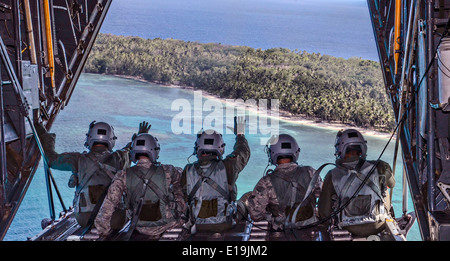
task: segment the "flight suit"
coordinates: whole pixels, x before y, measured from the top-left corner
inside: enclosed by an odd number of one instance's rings
[[[95,220],[95,225],[101,235],[108,235],[112,232],[111,220],[114,212],[121,204],[123,199],[127,210],[128,219],[132,219],[133,215],[137,214],[137,221],[135,229],[138,233],[153,237],[156,239],[167,230],[176,227],[180,227],[184,222],[182,218],[186,210],[186,206],[180,184],[181,173],[182,169],[171,165],[161,164],[157,166],[151,163],[149,159],[141,158],[136,165],[118,173],[112,182],[105,199]],[[144,180],[152,182],[158,188],[154,190],[149,186],[145,184]],[[142,197],[143,204],[140,213],[135,213]],[[158,190],[161,192],[154,192]]]
[[[75,194],[73,202],[75,218],[81,227],[87,226],[93,210],[95,206],[105,192],[106,193],[105,189],[109,186],[115,173],[130,166],[129,153],[129,144],[123,149],[114,151],[110,151],[104,146],[95,146],[88,152],[71,152],[59,153],[55,151],[55,143],[56,135],[53,133],[48,133],[42,125],[36,125],[36,129],[42,144],[45,153],[48,159],[49,168],[65,171],[71,171],[72,173],[68,183],[69,187],[75,187]],[[117,212],[117,225],[120,226],[123,221],[123,216]]]
[[[211,231],[220,232],[232,228],[236,221],[233,216],[236,214],[235,203],[237,195],[236,181],[239,174],[247,164],[250,157],[250,149],[247,141],[244,135],[240,134],[236,136],[236,142],[234,146],[234,151],[223,160],[213,159],[201,159],[191,164],[186,165],[183,171],[181,182],[186,201],[188,205],[191,222],[196,224],[197,231]],[[199,187],[194,189],[200,180]]]
[[[362,189],[357,196],[337,217],[337,225],[357,236],[367,236],[379,233],[384,229],[385,221],[383,217],[391,210],[391,199],[385,189],[395,187],[395,179],[389,164],[381,160],[375,168],[371,176],[372,183],[378,187],[379,192],[366,185]],[[357,165],[361,164],[358,157],[354,157],[347,160],[341,159],[336,161],[337,167],[329,171],[325,177],[318,204],[318,209],[320,218],[326,218],[336,209],[348,199],[356,190],[361,183],[360,179],[354,177],[353,182],[346,182],[350,175],[350,171],[357,169]],[[376,161],[365,161],[360,171],[364,176],[368,174]],[[375,202],[380,204],[375,206]],[[331,224],[328,221],[327,225]]]
[[[266,175],[257,183],[248,200],[246,206],[252,220],[255,221],[267,220],[271,225],[273,230],[283,230],[287,218],[291,218],[294,211],[305,195],[306,191],[315,172],[314,168],[307,166],[298,166],[297,163],[285,163],[277,166],[274,171]],[[312,192],[298,212],[296,219],[296,225],[305,225],[316,221],[315,215],[316,195],[320,194],[321,184],[320,176]]]

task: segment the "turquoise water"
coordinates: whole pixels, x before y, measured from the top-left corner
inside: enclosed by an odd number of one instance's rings
[[[90,121],[105,121],[113,125],[117,137],[116,148],[123,147],[137,131],[140,121],[148,121],[152,125],[151,132],[159,139],[161,146],[160,161],[165,163],[183,167],[188,163],[188,158],[193,150],[195,135],[191,134],[173,135],[171,127],[172,118],[180,112],[171,110],[172,103],[177,99],[184,99],[193,103],[194,91],[169,87],[111,76],[83,74],[80,79],[68,106],[59,114],[51,130],[56,134],[56,149],[59,153],[70,151],[82,151],[86,132]],[[49,217],[46,189],[43,168],[41,164],[4,240],[22,240],[35,235],[41,231],[40,223],[43,218]],[[334,142],[336,131],[331,129],[307,126],[284,121],[279,121],[280,132],[291,134],[296,138],[301,148],[299,164],[308,165],[317,168],[324,163],[334,161]],[[259,139],[267,135],[257,134],[247,135],[251,151],[251,157],[249,163],[241,173],[237,183],[239,196],[248,191],[252,190],[254,186],[262,176],[267,163],[267,157]],[[71,173],[53,170],[53,174],[64,199],[65,206],[69,206],[72,202],[74,190],[67,186],[67,181]],[[366,135],[369,150],[368,159],[377,159],[387,142],[387,138],[379,138]],[[393,205],[397,215],[402,214],[401,178],[402,168],[400,160],[397,166],[396,177],[397,183],[394,193]],[[225,154],[231,153],[234,142],[234,134],[223,134],[226,145]],[[392,164],[394,143],[391,143],[381,159]],[[408,235],[408,240],[422,240],[416,224]],[[62,210],[55,197],[55,205],[58,212]],[[414,211],[409,199],[408,211]],[[195,157],[191,157],[190,162],[195,161]],[[323,170],[322,177],[327,173]]]

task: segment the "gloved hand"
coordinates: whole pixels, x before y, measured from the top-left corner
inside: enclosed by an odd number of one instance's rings
[[[148,122],[144,121],[139,124],[139,129],[138,134],[147,133],[148,133],[151,127],[151,126]]]
[[[238,116],[240,117],[235,116],[234,119],[234,128],[228,127],[227,128],[231,129],[235,135],[243,135],[245,132],[245,122],[246,124],[245,116]]]
[[[139,124],[139,129],[137,135],[135,132],[132,136],[131,140],[134,141],[137,136],[138,135],[144,133],[148,133],[151,127],[151,126],[148,122],[144,121]]]

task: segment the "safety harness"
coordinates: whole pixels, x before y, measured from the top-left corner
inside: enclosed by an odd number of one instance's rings
[[[192,187],[192,189],[189,193],[188,197],[189,211],[190,220],[187,226],[190,226],[191,234],[196,234],[196,225],[198,220],[199,214],[202,208],[203,201],[202,196],[199,197],[197,203],[194,199],[196,194],[204,182],[209,185],[213,190],[220,194],[220,195],[227,204],[226,209],[224,208],[225,213],[223,217],[221,217],[225,219],[220,222],[224,222],[232,224],[233,222],[232,217],[236,212],[237,210],[232,198],[231,188],[229,181],[227,177],[227,182],[229,191],[220,186],[211,176],[215,172],[218,165],[221,161],[212,162],[206,173],[203,170],[198,163],[193,164],[195,171],[199,177]],[[219,214],[223,212],[218,211]]]
[[[104,155],[100,160],[97,160],[93,155],[89,154],[85,154],[88,159],[95,163],[97,167],[96,171],[92,172],[92,174],[84,176],[80,183],[81,185],[76,187],[76,197],[79,197],[80,193],[92,178],[94,174],[99,172],[107,176],[112,181],[114,177],[118,170],[110,165],[105,164],[99,161],[104,161],[109,155],[109,154]],[[81,233],[82,238],[91,228],[94,223],[96,217],[105,198],[109,188],[111,181],[105,188],[100,196],[97,200],[97,202],[94,207],[90,215],[88,220],[87,225]]]
[[[162,165],[158,165],[152,164],[145,174],[142,169],[138,169],[138,173],[132,172],[137,177],[143,182],[143,186],[142,193],[138,201],[138,206],[134,209],[129,228],[125,234],[122,239],[128,241],[132,234],[135,229],[139,219],[140,214],[141,214],[144,203],[144,198],[146,194],[148,187],[155,194],[157,198],[164,202],[166,206],[170,206],[171,201],[169,195],[163,192],[163,191],[156,183],[152,181],[152,177],[156,174],[162,169]],[[177,219],[179,216],[177,211],[173,208],[169,207],[171,211],[174,218]]]

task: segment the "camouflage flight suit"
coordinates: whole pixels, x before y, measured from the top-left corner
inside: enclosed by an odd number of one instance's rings
[[[75,217],[80,226],[84,227],[87,226],[93,209],[106,188],[110,183],[115,172],[130,167],[129,152],[130,143],[123,149],[114,151],[110,151],[104,146],[99,147],[95,146],[88,152],[78,153],[80,152],[73,152],[57,153],[55,150],[55,143],[56,135],[53,133],[48,133],[42,125],[36,125],[36,129],[42,144],[45,153],[48,159],[49,168],[65,171],[71,171],[72,175],[69,180],[68,187],[76,187],[74,199],[74,211]],[[121,224],[124,218],[118,215],[115,221]]]
[[[244,135],[240,134],[236,136],[236,141],[233,152],[222,160],[213,159],[205,160],[200,160],[186,166],[183,171],[182,176],[181,183],[188,207],[190,218],[192,223],[196,223],[196,229],[199,231],[214,231],[218,232],[231,229],[235,220],[228,215],[228,208],[236,201],[237,193],[236,181],[239,174],[247,164],[250,157],[250,149],[247,141]],[[197,191],[191,201],[189,201],[189,196],[193,189],[193,185],[199,180],[200,176],[197,171],[201,169],[206,176],[210,177],[220,186],[222,191],[228,194],[226,197],[204,182]],[[196,211],[191,207],[195,205]],[[196,216],[193,212],[198,212]]]
[[[329,171],[325,176],[321,194],[319,198],[318,206],[319,218],[327,218],[332,212],[334,210],[338,208],[340,204],[344,204],[345,199],[341,199],[341,195],[337,193],[336,184],[333,184],[333,180],[337,178],[332,176],[347,175],[348,171],[355,169],[359,161],[359,157],[354,157],[346,160],[342,159],[336,160],[337,167]],[[387,212],[391,210],[391,200],[389,194],[385,192],[387,188],[393,188],[395,185],[395,178],[388,163],[380,161],[371,176],[372,179],[380,180],[378,185],[383,192],[380,196],[384,196],[384,209],[382,210],[375,208],[376,215],[380,215],[380,211]],[[373,223],[363,224],[342,227],[357,236],[367,236],[379,233],[384,229],[384,220]],[[351,208],[361,211],[370,207],[370,206],[362,207],[363,198],[358,195],[343,211],[347,213],[355,212],[355,210],[351,210]],[[367,161],[364,163],[365,169],[370,169],[376,161]],[[357,185],[361,183],[352,182]],[[331,221],[324,224],[329,225]],[[339,218],[336,222],[340,222]],[[342,216],[340,213],[338,217]]]
[[[124,199],[129,220],[131,219],[137,205],[137,201],[145,194],[145,200],[135,229],[138,233],[157,238],[168,229],[182,226],[184,222],[182,218],[186,210],[186,206],[180,184],[181,172],[181,168],[163,164],[159,165],[158,170],[150,178],[170,200],[167,204],[156,196],[150,187],[146,188],[142,180],[138,177],[139,173],[149,173],[152,165],[149,159],[141,158],[136,165],[126,170],[119,172],[114,179],[109,189],[106,197],[95,220],[95,225],[101,235],[108,236],[112,231],[111,220],[114,212]],[[153,200],[148,200],[148,195],[153,196]],[[143,179],[149,175],[139,176]],[[166,187],[161,187],[162,183]]]
[[[255,221],[267,220],[272,225],[272,229],[277,230],[283,230],[287,217],[291,217],[298,204],[302,201],[315,170],[311,167],[307,166],[298,166],[297,163],[285,163],[277,166],[273,172],[261,178],[247,200],[246,206],[252,220]],[[296,225],[305,225],[316,220],[314,211],[316,203],[316,197],[320,192],[322,182],[319,177],[310,196],[303,205],[297,214]]]

